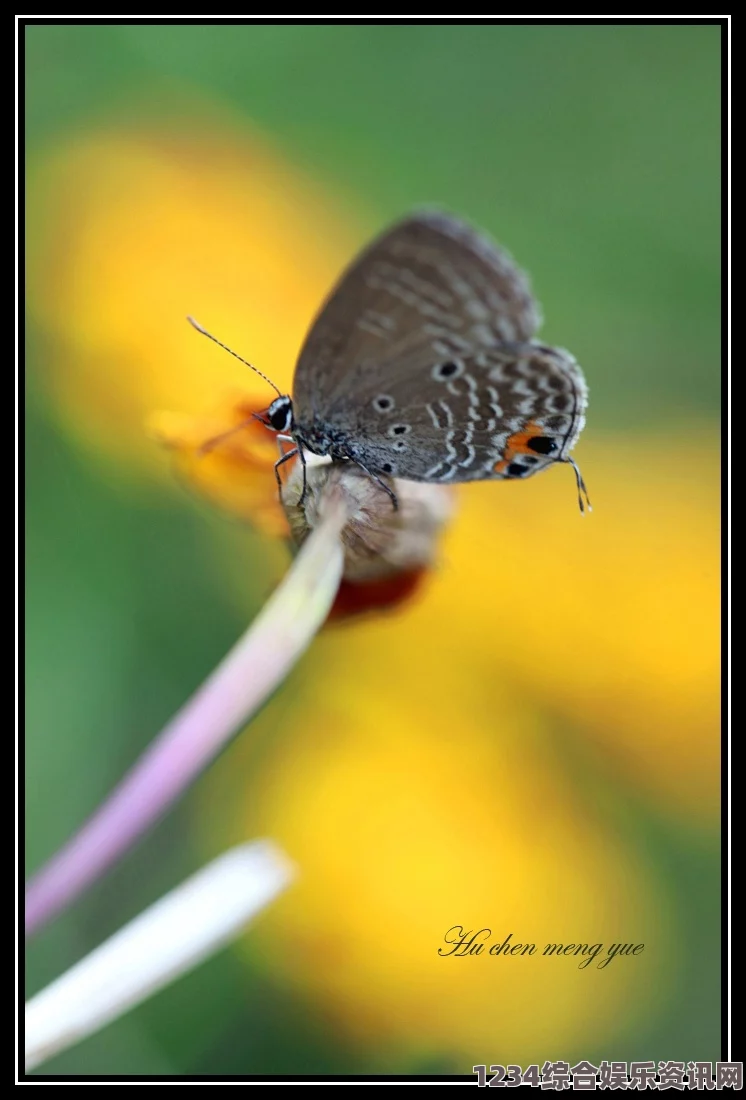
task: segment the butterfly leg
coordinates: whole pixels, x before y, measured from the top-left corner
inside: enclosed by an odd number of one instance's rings
[[[388,495],[392,503],[392,507],[394,511],[398,511],[398,499],[395,493],[379,476],[375,474],[357,460],[352,460],[354,464],[360,467],[367,475],[372,480]]]
[[[282,454],[282,455],[274,465],[274,470],[280,496],[280,500],[282,501],[282,481],[279,472],[279,467],[292,458],[299,454],[299,449],[295,446],[293,449]]]
[[[288,457],[299,456],[303,469],[303,486],[301,495],[298,501],[298,506],[302,505],[305,498],[307,485],[306,472],[306,462],[302,447],[298,444],[293,436],[280,433],[276,436],[280,456],[280,460],[275,465],[276,476],[279,478],[277,471],[277,466],[281,465]],[[293,449],[289,452],[284,452],[282,446],[283,442],[289,442],[293,444]]]
[[[281,433],[277,433],[276,439],[280,456],[282,457],[285,453],[283,449],[282,444],[289,441],[293,446],[297,446],[293,437],[293,436]]]
[[[302,465],[303,473],[303,488],[298,502],[298,506],[302,505],[306,495],[307,487],[306,461],[302,446],[296,445],[298,454]]]

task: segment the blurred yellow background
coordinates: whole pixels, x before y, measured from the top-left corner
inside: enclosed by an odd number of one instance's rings
[[[718,728],[719,28],[704,26],[281,25],[253,26],[35,26],[27,28],[28,247],[27,696],[28,867],[33,871],[85,817],[233,642],[287,568],[290,554],[279,535],[241,518],[274,490],[274,478],[237,485],[217,510],[179,480],[151,425],[163,414],[206,428],[235,399],[270,400],[267,386],[185,324],[188,312],[287,389],[307,325],[344,264],[384,224],[423,202],[444,205],[491,232],[529,272],[547,318],[542,337],[575,353],[591,387],[587,426],[576,451],[596,510],[581,521],[569,472],[463,488],[436,567],[413,599],[384,614],[328,627],[268,707],[148,839],[28,949],[30,993],[211,855],[245,837],[272,835],[300,866],[300,880],[237,946],[44,1069],[78,1074],[468,1072],[473,1064],[719,1057]],[[580,970],[571,958],[443,958],[436,953],[453,924],[524,942],[645,942],[643,954]]]

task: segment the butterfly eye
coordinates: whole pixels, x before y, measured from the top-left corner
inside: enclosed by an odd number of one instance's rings
[[[527,441],[526,446],[536,453],[544,455],[550,455],[555,453],[558,449],[558,445],[556,441],[550,437],[542,436],[537,436]]]
[[[284,396],[275,400],[270,406],[267,413],[269,421],[273,429],[278,432],[283,432],[288,430],[292,427],[293,419],[292,401],[289,397]]]

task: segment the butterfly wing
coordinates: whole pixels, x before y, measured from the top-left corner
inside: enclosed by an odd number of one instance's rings
[[[587,393],[582,373],[570,354],[531,341],[541,320],[526,278],[506,253],[464,224],[447,215],[426,213],[401,222],[372,244],[344,275],[315,320],[299,359],[293,397],[299,436],[313,442],[334,440],[353,459],[372,471],[417,480],[450,482],[530,475],[567,456],[583,427]]]
[[[423,383],[415,394],[407,383],[408,371],[397,379],[393,370],[387,376],[388,391],[383,394],[369,377],[355,390],[356,406],[352,416],[334,412],[328,426],[349,440],[349,456],[372,471],[415,480],[442,482],[527,477],[568,456],[584,425],[587,392],[582,372],[569,352],[542,345],[509,343],[443,361],[421,361],[417,372]]]
[[[527,279],[508,254],[461,221],[442,213],[424,212],[396,224],[365,250],[342,276],[313,323],[298,360],[293,388],[296,417],[301,421],[327,416],[338,402],[350,402],[359,377],[380,370],[382,364],[396,365],[398,372],[415,369],[422,353],[434,363],[445,356],[507,340],[524,341],[531,339],[540,324],[540,314]]]

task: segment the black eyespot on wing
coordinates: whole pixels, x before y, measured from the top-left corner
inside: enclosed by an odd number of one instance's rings
[[[373,404],[375,409],[380,412],[384,412],[392,410],[394,407],[394,400],[390,395],[382,394],[373,399]]]
[[[507,468],[507,474],[512,477],[522,477],[529,473],[529,467],[527,467],[518,463],[511,463]]]
[[[465,367],[465,362],[460,359],[456,359],[438,363],[433,366],[431,376],[436,382],[445,382],[451,379],[457,379],[464,373]]]
[[[558,449],[558,443],[553,438],[544,436],[536,436],[529,440],[526,445],[537,454],[548,455],[555,453]]]
[[[384,463],[381,467],[382,472],[389,474],[393,471],[393,466],[389,463]]]

